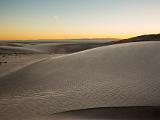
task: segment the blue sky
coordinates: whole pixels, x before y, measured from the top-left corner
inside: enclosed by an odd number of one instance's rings
[[[160,29],[160,0],[0,0],[0,31],[1,39],[23,39],[56,38],[83,38],[90,37],[88,38],[99,37],[129,37],[142,34],[159,33]]]

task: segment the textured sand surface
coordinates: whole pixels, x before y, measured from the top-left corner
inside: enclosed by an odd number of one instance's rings
[[[129,43],[96,48],[69,55],[64,56],[55,58],[50,58],[37,62],[26,67],[20,70],[13,73],[0,78],[0,113],[1,119],[8,120],[14,120],[29,119],[38,117],[43,116],[49,116],[54,113],[67,111],[71,110],[91,108],[102,107],[112,107],[135,106],[160,106],[160,61],[160,42],[140,42],[138,43]]]
[[[12,73],[10,72],[14,72],[26,66],[34,63],[35,62],[39,61],[43,59],[47,59],[49,57],[58,56],[54,54],[0,54],[0,76],[2,76]]]

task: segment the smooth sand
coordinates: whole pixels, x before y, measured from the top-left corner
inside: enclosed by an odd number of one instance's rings
[[[140,42],[138,43],[129,43],[96,48],[69,55],[64,56],[55,58],[50,58],[37,62],[17,71],[13,73],[0,78],[0,113],[1,119],[10,120],[27,119],[36,118],[42,116],[50,116],[55,113],[73,110],[92,108],[102,107],[145,106],[160,106],[160,73],[159,75],[160,67],[160,42]]]

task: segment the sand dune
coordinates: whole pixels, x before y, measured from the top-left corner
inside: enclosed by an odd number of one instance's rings
[[[93,48],[104,46],[107,44],[103,43],[100,43],[96,42],[98,43],[87,43],[89,44],[81,43],[76,43],[72,44],[74,43],[66,44],[48,44],[36,45],[30,47],[33,49],[35,49],[41,51],[43,53],[48,53],[63,54],[67,54],[81,51]]]
[[[6,53],[8,54],[13,53],[24,53],[22,54],[27,53],[40,53],[41,51],[37,49],[24,47],[10,46],[0,46],[0,52],[1,54]]]
[[[20,119],[26,119],[43,116],[50,116],[54,113],[80,109],[103,107],[112,107],[135,106],[160,106],[160,77],[159,73],[160,69],[160,42],[139,42],[137,43],[129,43],[96,48],[60,57],[54,58],[49,58],[46,60],[39,61],[13,73],[0,78],[0,114],[1,118],[6,120],[13,119],[17,120]]]
[[[62,44],[50,43],[46,43],[34,45],[22,45],[15,43],[9,44],[5,43],[8,45],[3,45],[3,43],[0,47],[0,53],[28,53],[32,54],[33,53],[45,53],[49,54],[47,53],[62,54],[67,54],[81,51],[89,49],[98,47],[103,46],[105,46],[107,43],[106,44],[102,43],[98,43],[98,42],[96,43],[88,43],[90,44],[84,43],[76,43],[64,44],[60,43]]]
[[[60,56],[56,54],[28,54],[22,53],[24,54],[20,53],[22,54],[0,54],[0,77],[3,76],[4,76],[11,73],[12,72],[14,72],[26,66],[34,63],[35,62],[39,61],[43,59],[47,59],[49,57]]]

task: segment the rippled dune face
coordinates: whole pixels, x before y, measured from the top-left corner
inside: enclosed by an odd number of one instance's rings
[[[160,83],[159,79],[160,79],[159,73],[160,69],[160,53],[159,55],[160,47],[160,42],[141,42],[139,43],[130,43],[101,47],[96,48],[72,54],[64,56],[56,57],[50,57],[39,61],[29,65],[19,70],[7,75],[0,78],[0,115],[2,119],[6,119],[10,120],[40,118],[53,116],[54,113],[64,112],[66,111],[84,109],[92,108],[107,107],[152,106],[160,106]]]

